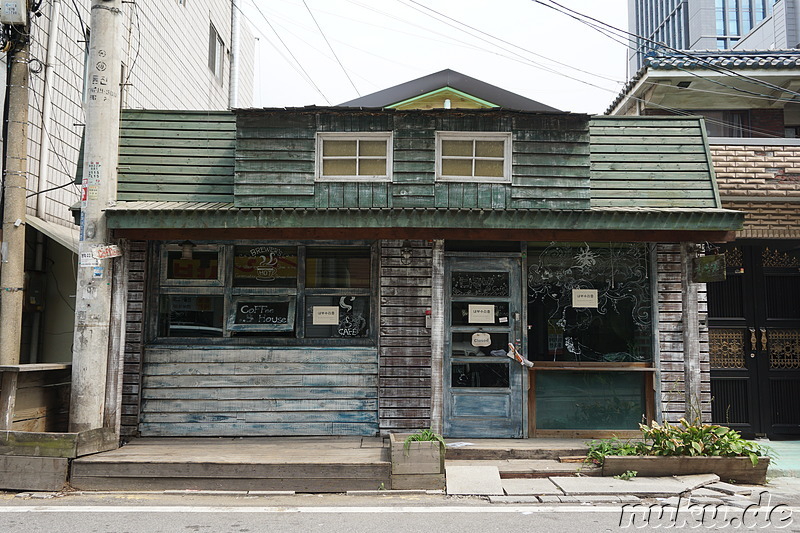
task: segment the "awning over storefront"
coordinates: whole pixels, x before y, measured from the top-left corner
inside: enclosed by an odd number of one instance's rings
[[[600,207],[583,210],[565,209],[532,210],[395,208],[355,209],[339,209],[239,208],[229,203],[165,202],[121,202],[107,211],[109,226],[119,237],[161,239],[178,238],[178,234],[198,239],[241,238],[369,238],[462,238],[513,240],[564,238],[640,241],[673,240],[722,241],[730,239],[728,234],[742,227],[743,214],[733,210],[713,208],[664,208]]]
[[[72,228],[53,223],[31,215],[26,215],[26,221],[29,226],[37,230],[74,253],[78,253],[78,246],[80,237],[78,228]]]

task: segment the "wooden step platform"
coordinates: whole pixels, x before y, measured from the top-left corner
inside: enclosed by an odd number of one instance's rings
[[[557,460],[561,457],[585,456],[588,449],[585,439],[529,438],[531,439],[447,439],[448,445],[446,455],[447,460]]]
[[[381,438],[353,437],[283,438],[157,438],[137,439],[117,450],[79,458],[72,462],[70,483],[74,488],[84,490],[230,490],[320,492],[344,492],[350,490],[372,490],[391,487],[391,466],[389,451]]]

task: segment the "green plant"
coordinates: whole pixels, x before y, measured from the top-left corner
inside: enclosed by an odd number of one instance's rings
[[[417,431],[419,432],[409,435],[404,442],[404,450],[407,456],[412,442],[427,441],[431,441],[438,442],[443,451],[446,445],[444,438],[440,434],[436,433],[429,429],[424,429]]]
[[[639,473],[636,471],[632,470],[628,470],[623,473],[612,477],[612,478],[628,481],[635,477]]]
[[[754,442],[743,439],[738,432],[727,427],[697,422],[689,423],[683,417],[676,426],[668,423],[660,424],[654,421],[650,425],[640,424],[639,428],[642,433],[642,441],[632,442],[623,442],[616,438],[590,442],[586,460],[601,465],[605,457],[609,455],[619,456],[636,455],[667,456],[714,456],[729,457],[748,456],[755,467],[758,462],[758,457],[766,455],[767,448]]]

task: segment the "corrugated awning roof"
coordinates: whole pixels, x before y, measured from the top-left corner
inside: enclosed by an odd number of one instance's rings
[[[716,231],[733,231],[742,228],[743,216],[739,211],[714,208],[660,208],[608,207],[585,209],[455,209],[433,208],[336,208],[314,209],[278,208],[239,208],[229,203],[158,202],[121,202],[107,210],[109,228],[115,229],[153,229],[276,228],[399,228],[529,230],[549,229],[564,230]]]

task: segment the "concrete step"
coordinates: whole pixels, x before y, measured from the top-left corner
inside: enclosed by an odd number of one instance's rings
[[[544,478],[552,476],[571,476],[577,473],[586,476],[600,476],[602,469],[594,465],[579,463],[564,463],[551,459],[498,459],[476,460],[453,460],[448,458],[445,462],[446,466],[496,466],[499,470],[501,479],[536,478]]]
[[[391,487],[391,463],[357,464],[306,463],[300,464],[264,464],[220,462],[108,462],[98,463],[76,459],[72,465],[70,483],[73,488],[85,490],[197,490],[254,491],[287,491],[321,493],[345,492],[351,490],[374,490]]]
[[[468,439],[461,441],[448,439],[446,458],[454,460],[541,460],[548,459],[557,461],[559,457],[580,456],[585,456],[588,449],[583,440],[575,439]]]

